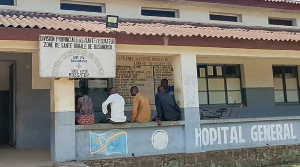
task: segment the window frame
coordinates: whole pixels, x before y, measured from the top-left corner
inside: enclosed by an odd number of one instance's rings
[[[95,13],[106,13],[106,8],[105,3],[88,2],[82,2],[74,0],[61,0],[60,3],[60,10],[65,11],[71,11],[80,12]],[[62,9],[61,5],[63,4],[67,4],[82,5],[93,6],[97,7],[101,7],[101,12],[90,11],[82,10],[76,10]]]
[[[293,27],[297,26],[297,24],[296,19],[290,18],[284,18],[272,17],[268,17],[268,25],[275,26],[282,26],[289,27]],[[292,23],[292,25],[277,24],[270,24],[270,20],[286,21],[291,21]]]
[[[242,23],[242,14],[227,13],[213,12],[209,12],[209,16],[208,16],[210,21],[223,22],[238,23]],[[237,19],[237,21],[220,20],[215,19],[211,19],[211,15],[216,15],[228,17],[236,17]]]
[[[76,81],[77,79],[79,83],[78,83],[79,85],[78,86],[80,87],[76,87],[76,85],[74,85],[75,91],[76,92],[80,92],[80,90],[82,86],[86,86],[89,90],[89,93],[99,93],[108,92],[109,88],[109,79],[107,78],[76,78],[75,77],[74,82],[78,82]],[[102,80],[106,80],[107,84],[107,87],[105,88],[93,88],[89,87],[89,80],[98,80],[98,79]]]
[[[180,10],[179,9],[175,9],[159,8],[145,7],[141,7],[141,8],[140,12],[141,16],[146,17],[154,17],[169,18],[179,18],[180,16],[180,12],[179,14]],[[174,17],[162,16],[155,16],[143,15],[142,12],[144,10],[146,10],[159,11],[174,12],[175,16],[174,14]]]
[[[1,4],[0,2],[0,6],[16,6],[17,4],[17,0],[12,0],[13,4]]]
[[[275,87],[273,87],[274,89],[274,102],[277,104],[296,104],[300,103],[300,95],[299,74],[297,65],[272,65],[273,81],[274,84],[274,78],[278,78],[282,79],[283,88],[283,92],[284,102],[276,102],[275,99]],[[296,69],[295,71],[296,79],[297,83],[298,101],[294,102],[288,102],[287,91],[288,91],[287,89],[286,82],[285,71],[285,67],[292,67]],[[282,77],[274,77],[274,70],[273,68],[276,67],[280,67],[282,73]]]
[[[200,63],[198,64],[197,65],[197,78],[204,78],[206,83],[206,91],[199,91],[199,89],[198,88],[198,92],[205,92],[207,96],[207,104],[199,104],[199,106],[205,106],[224,105],[230,105],[237,104],[235,105],[244,104],[245,102],[245,100],[243,92],[242,82],[242,78],[241,65],[239,64],[204,64]],[[225,103],[213,104],[210,103],[210,97],[209,93],[212,92],[214,92],[214,90],[212,91],[209,90],[209,78],[214,78],[223,79],[224,83],[225,101]],[[240,91],[241,102],[239,103],[229,103],[228,96],[228,92],[231,90],[228,90],[227,83],[227,78],[239,78],[240,83],[239,81],[240,88],[239,93]],[[221,66],[222,68],[222,76],[210,77],[208,74],[208,66]],[[226,74],[226,67],[228,66],[234,66],[236,67],[238,71],[236,72],[237,76],[238,77],[227,77]],[[203,68],[204,65],[205,69],[205,77],[201,77],[199,71],[200,68]],[[213,70],[215,71],[214,68]]]

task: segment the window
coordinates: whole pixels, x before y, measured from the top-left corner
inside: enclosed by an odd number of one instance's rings
[[[274,86],[275,102],[281,103],[294,102],[299,102],[299,84],[298,80],[297,67],[295,66],[273,66],[273,78]]]
[[[0,5],[7,5],[14,6],[15,2],[15,0],[0,0]]]
[[[108,79],[95,79],[89,78],[91,79],[86,79],[80,78],[82,79],[74,79],[75,89],[75,107],[77,106],[78,98],[80,97],[81,89],[83,86],[87,87],[89,91],[89,98],[90,96],[93,102],[93,108],[95,112],[101,112],[102,104],[106,99],[108,95]]]
[[[290,26],[296,26],[296,23],[295,19],[281,19],[273,18],[269,18],[268,21],[270,25],[275,25]]]
[[[86,3],[82,3],[69,1],[64,1],[60,4],[61,10],[67,10],[78,11],[93,12],[102,13],[103,11],[103,5],[99,4]]]
[[[225,104],[242,103],[241,83],[240,70],[240,65],[198,65],[198,87],[199,103],[200,105],[219,104]]]
[[[74,81],[76,92],[79,92],[81,87],[85,86],[89,88],[89,92],[93,93],[97,93],[106,92],[108,91],[108,79],[75,79]]]
[[[235,22],[241,22],[241,15],[237,14],[232,14],[216,13],[210,13],[209,16],[210,20],[222,21]]]
[[[143,8],[141,10],[141,15],[146,16],[150,16],[165,17],[170,17],[174,18],[178,17],[178,15],[179,11],[177,10],[160,9],[159,9]]]

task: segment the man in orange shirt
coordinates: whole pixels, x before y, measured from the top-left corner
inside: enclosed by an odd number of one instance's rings
[[[139,93],[139,89],[135,86],[132,86],[130,90],[132,96],[134,96],[133,103],[133,107],[132,114],[130,122],[138,122],[142,123],[149,122],[150,120],[151,114],[150,103],[147,97]]]

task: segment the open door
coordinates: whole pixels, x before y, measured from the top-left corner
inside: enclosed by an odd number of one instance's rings
[[[9,144],[14,147],[15,147],[16,140],[15,137],[15,63],[14,63],[10,65],[9,70]]]

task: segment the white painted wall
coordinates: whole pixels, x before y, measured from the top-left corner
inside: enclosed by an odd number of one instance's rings
[[[282,10],[262,8],[246,7],[204,3],[168,3],[154,2],[142,0],[77,0],[84,2],[105,3],[106,9],[105,8],[106,13],[95,13],[72,11],[64,11],[60,10],[60,0],[17,0],[16,6],[0,6],[0,9],[13,9],[17,10],[30,11],[49,12],[65,14],[84,15],[100,16],[104,16],[107,14],[111,14],[120,16],[122,18],[136,18],[140,19],[163,20],[179,21],[190,22],[213,23],[224,24],[245,25],[250,26],[258,26],[273,27],[268,24],[268,18],[269,16],[273,17],[297,19],[297,27],[274,26],[276,27],[295,28],[300,28],[300,11]],[[167,8],[172,9],[179,9],[180,13],[180,18],[172,18],[150,17],[141,16],[140,11],[141,7]],[[228,22],[210,21],[209,18],[209,12],[220,12],[240,14],[243,16],[242,23],[234,23]]]

